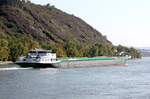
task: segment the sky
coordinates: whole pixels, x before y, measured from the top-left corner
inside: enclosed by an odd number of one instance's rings
[[[81,18],[82,19],[87,23],[100,32],[104,35],[106,35],[108,40],[110,40],[114,45],[118,45],[120,44],[125,46],[142,47],[146,47],[150,46],[150,0],[30,0],[31,2],[44,5],[48,3],[55,6],[57,8],[62,10],[63,11]]]

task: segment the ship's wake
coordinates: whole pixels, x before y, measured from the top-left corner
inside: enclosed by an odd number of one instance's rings
[[[13,67],[9,68],[0,68],[0,71],[4,71],[17,70],[23,70],[32,69],[34,68],[22,68],[16,67]]]
[[[32,69],[43,70],[56,70],[58,69],[50,68],[31,68],[33,67],[27,68],[15,67],[10,67],[8,68],[0,68],[0,71],[5,71],[18,70],[28,70]]]

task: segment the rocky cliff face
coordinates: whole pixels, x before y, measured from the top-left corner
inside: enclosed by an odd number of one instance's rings
[[[58,43],[62,43],[71,40],[73,40],[85,43],[103,43],[110,44],[112,43],[105,38],[102,34],[92,27],[85,22],[81,19],[72,15],[70,15],[58,9],[53,6],[45,6],[37,5],[30,3],[25,3],[21,8],[13,6],[8,5],[6,6],[1,5],[0,10],[0,26],[1,24],[0,31],[2,32],[15,37],[22,34],[24,35],[25,34],[30,35],[32,38],[33,39],[37,41],[50,41]]]

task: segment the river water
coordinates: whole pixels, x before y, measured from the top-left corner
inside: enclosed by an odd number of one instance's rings
[[[21,68],[16,65],[14,65],[0,66],[0,99],[150,99],[150,57],[146,57],[138,60],[132,60],[128,61],[129,66],[111,66],[105,67],[85,68],[63,69],[50,69],[52,68],[43,69]]]

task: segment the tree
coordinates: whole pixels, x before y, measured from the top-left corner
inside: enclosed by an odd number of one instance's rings
[[[30,42],[29,49],[41,48],[38,42],[31,40]]]
[[[68,57],[79,57],[80,56],[79,51],[78,51],[76,42],[72,41],[70,41],[66,43],[64,49],[65,47],[66,52]]]
[[[141,57],[140,53],[134,48],[132,47],[130,48],[129,49],[129,56],[130,54],[131,58],[135,59],[133,58],[140,58]]]
[[[9,56],[9,50],[8,45],[8,41],[4,39],[0,39],[0,61],[7,61]]]
[[[82,51],[83,55],[82,57],[86,57],[91,56],[89,54],[91,46],[91,45],[84,44],[82,45],[83,47]]]
[[[98,54],[99,50],[97,45],[93,45],[90,49],[89,55],[92,57],[97,56],[98,56]]]
[[[16,61],[18,58],[19,57],[22,55],[23,55],[25,48],[22,44],[23,43],[12,42],[10,45],[10,54],[9,59],[13,61]]]
[[[50,3],[46,3],[48,4],[45,6],[50,7]]]

